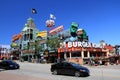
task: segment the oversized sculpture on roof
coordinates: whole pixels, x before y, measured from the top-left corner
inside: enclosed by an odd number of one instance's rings
[[[86,31],[83,29],[79,29],[78,26],[79,28],[79,24],[75,22],[72,22],[70,26],[70,30],[68,32],[64,32],[64,34],[60,34],[60,39],[63,40],[63,38],[65,42],[67,42],[71,41],[72,42],[77,41],[84,42],[88,42],[88,37]]]
[[[83,29],[78,29],[77,31],[77,35],[78,41],[83,41],[88,42],[88,37],[86,31]]]
[[[83,29],[78,29],[79,25],[78,23],[74,22],[73,21],[70,27],[70,35],[71,33],[70,41],[81,41],[82,42],[83,41],[88,42],[88,37],[86,31]]]
[[[78,23],[74,22],[73,21],[70,27],[70,35],[71,33],[70,41],[76,41],[77,39],[77,33],[76,33],[78,29],[78,25],[79,27]]]
[[[54,26],[55,25],[55,21],[53,20],[47,20],[46,22],[46,26],[49,27],[49,28]]]

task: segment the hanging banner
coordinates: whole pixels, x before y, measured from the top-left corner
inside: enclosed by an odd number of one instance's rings
[[[47,37],[47,31],[40,31],[42,32],[38,32],[37,36],[40,37]]]
[[[64,30],[64,28],[62,24],[61,26],[59,26],[49,31],[49,34],[56,34]]]
[[[14,35],[12,38],[12,42],[13,42],[17,40],[22,38],[22,33],[21,33],[17,35]]]

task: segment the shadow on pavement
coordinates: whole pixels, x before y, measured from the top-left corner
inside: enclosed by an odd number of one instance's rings
[[[0,69],[0,72],[5,71],[7,70],[4,69]]]

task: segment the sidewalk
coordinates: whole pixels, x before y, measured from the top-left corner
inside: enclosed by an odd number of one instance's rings
[[[120,64],[118,65],[101,65],[95,66],[83,65],[84,66],[91,68],[99,68],[112,69],[120,69]]]

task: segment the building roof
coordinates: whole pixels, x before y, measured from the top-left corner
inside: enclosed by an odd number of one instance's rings
[[[32,18],[28,18],[27,21],[27,26],[30,28],[36,28],[34,21]]]
[[[25,23],[23,30],[22,28],[22,31],[25,31],[30,28],[36,28],[35,23],[34,25],[34,20],[32,18],[28,18],[27,21],[26,25]]]
[[[28,28],[28,27],[26,23],[22,31],[26,31]]]

